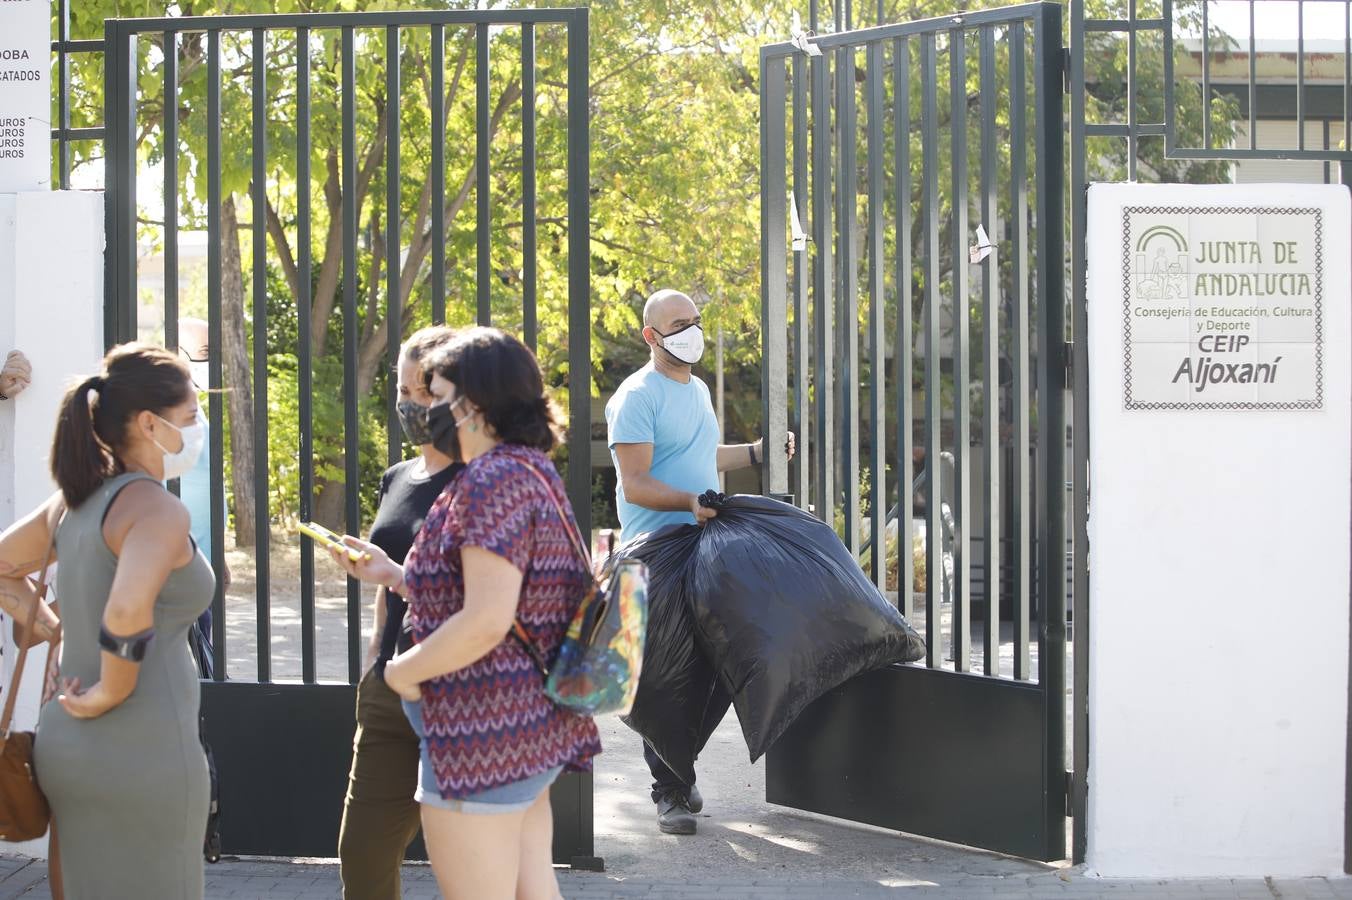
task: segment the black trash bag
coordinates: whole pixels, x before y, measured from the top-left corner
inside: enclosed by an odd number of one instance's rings
[[[694,525],[674,525],[637,537],[616,550],[616,557],[639,559],[647,565],[649,574],[648,593],[649,616],[639,685],[631,712],[621,719],[646,741],[676,775],[689,784],[694,781],[694,760],[698,753],[703,714],[715,687],[717,672],[696,641],[696,631],[684,585],[691,557],[703,530]]]
[[[765,497],[744,494],[726,497],[709,493],[700,502],[719,511],[702,529],[682,585],[691,604],[699,642],[733,698],[752,762],[761,757],[809,703],[861,673],[891,664],[921,659],[926,651],[923,639],[878,591],[830,526],[793,506]]]

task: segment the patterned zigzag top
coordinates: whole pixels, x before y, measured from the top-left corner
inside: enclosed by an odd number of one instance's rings
[[[535,448],[502,444],[472,461],[448,486],[429,511],[404,567],[414,639],[421,642],[465,604],[461,546],[477,546],[503,557],[524,573],[518,616],[548,661],[555,658],[589,577],[549,496],[528,465],[543,473],[571,518],[562,482],[549,459]],[[484,790],[521,780],[560,765],[571,771],[590,771],[592,758],[602,750],[594,720],[560,709],[545,696],[543,679],[518,641],[508,637],[476,663],[422,684],[422,715],[437,782],[444,798],[460,800]]]

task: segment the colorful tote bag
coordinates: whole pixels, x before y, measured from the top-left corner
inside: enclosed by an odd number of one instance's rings
[[[609,713],[627,714],[632,707],[640,677],[648,615],[648,568],[639,560],[610,558],[599,582],[594,576],[574,615],[556,659],[550,667],[519,619],[513,623],[513,632],[546,680],[545,693],[556,704],[579,714],[594,715]],[[544,485],[589,574],[593,571],[586,545],[544,476],[532,467],[532,471]]]

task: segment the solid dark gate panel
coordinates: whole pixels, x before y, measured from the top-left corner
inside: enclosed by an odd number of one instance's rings
[[[216,572],[214,678],[203,686],[203,708],[223,787],[222,847],[226,853],[334,856],[352,746],[355,687],[363,671],[361,626],[371,595],[348,579],[338,622],[317,593],[315,548],[292,525],[317,517],[321,479],[341,483],[336,526],[363,535],[362,496],[375,496],[374,474],[403,455],[391,371],[401,339],[415,322],[446,322],[448,293],[458,289],[471,311],[459,318],[516,330],[534,350],[538,336],[536,256],[542,229],[566,256],[567,333],[546,376],[570,394],[565,483],[581,529],[590,530],[588,10],[557,8],[232,16],[107,20],[103,45],[106,61],[106,332],[108,344],[149,338],[177,350],[181,295],[200,283],[212,351],[209,378],[212,537],[209,554]],[[247,371],[252,392],[256,559],[252,603],[227,605],[220,577],[226,567],[226,469],[246,454],[241,446],[226,447],[225,388]],[[566,776],[555,787],[555,861],[594,868],[591,776]],[[249,324],[250,341],[224,361],[226,226],[236,199],[251,212],[238,237],[250,256],[237,270],[252,294],[250,306],[230,313]],[[139,265],[139,234],[150,228],[163,248],[163,324],[138,322],[148,275]],[[180,231],[193,216],[206,237],[204,271],[190,274],[182,263]],[[297,574],[274,573],[272,533],[277,541],[300,540]],[[163,165],[163,201],[137,196],[138,178],[154,159]],[[372,363],[384,401],[373,411],[363,404],[358,365]],[[276,677],[274,651],[292,641],[299,646],[299,671]],[[252,650],[231,655],[230,623],[247,613]],[[269,432],[294,431],[294,459],[269,456]],[[494,196],[498,165],[515,167],[510,200]],[[341,348],[341,364],[327,369],[315,333]],[[425,181],[401,175],[401,164],[428,156]],[[320,642],[340,630],[344,654],[321,654]],[[298,594],[294,618],[276,602],[283,587]],[[292,329],[294,344],[273,345],[273,323]],[[449,133],[472,145],[473,152],[446,154]],[[386,423],[388,441],[367,436],[372,419]],[[294,507],[276,501],[282,481],[294,488]],[[402,115],[415,91],[427,115]],[[321,423],[334,431],[327,447],[315,440]],[[276,403],[289,395],[297,405],[282,418]],[[330,291],[331,306],[316,302],[321,286]],[[516,152],[494,150],[495,137]]]
[[[765,419],[771,432],[790,427],[801,437],[796,461],[766,458],[764,483],[833,524],[877,584],[927,636],[925,666],[897,666],[855,679],[813,704],[767,755],[767,798],[771,802],[1047,861],[1065,856],[1066,385],[1063,205],[1063,61],[1060,5],[1042,2],[796,39],[762,48],[762,226]]]

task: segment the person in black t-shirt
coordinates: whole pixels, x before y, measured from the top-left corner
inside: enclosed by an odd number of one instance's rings
[[[419,740],[405,716],[398,697],[382,680],[386,662],[412,646],[412,636],[404,621],[406,606],[404,599],[382,587],[375,592],[373,632],[366,659],[366,670],[357,690],[355,747],[338,842],[344,899],[379,900],[401,897],[400,868],[407,849],[420,829],[419,804],[413,799],[418,780]],[[455,335],[454,329],[434,325],[415,332],[401,348],[398,365],[398,416],[408,441],[419,448],[419,455],[388,468],[381,479],[378,509],[369,538],[392,559],[402,562],[422,525],[426,513],[448,483],[464,467],[433,447],[427,424],[427,409],[432,400],[418,374],[421,359]]]

